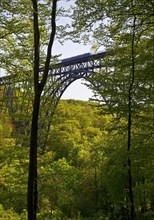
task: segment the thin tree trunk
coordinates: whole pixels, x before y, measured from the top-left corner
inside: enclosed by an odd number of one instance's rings
[[[47,80],[49,68],[49,66],[51,58],[51,52],[53,44],[56,31],[56,12],[57,0],[53,0],[52,6],[51,17],[51,32],[47,50],[47,54],[46,59],[44,71],[41,82],[39,82],[39,71],[40,49],[40,34],[39,29],[38,14],[38,10],[37,6],[38,2],[37,0],[32,0],[33,8],[33,16],[34,38],[34,99],[33,104],[32,123],[31,125],[30,144],[29,169],[28,181],[27,202],[28,220],[36,220],[38,198],[37,183],[37,159],[38,137],[38,124],[40,107],[41,95]]]
[[[131,146],[131,139],[132,121],[132,91],[134,82],[135,72],[135,65],[134,54],[135,56],[134,50],[135,32],[135,27],[136,17],[134,16],[133,24],[133,28],[132,45],[132,69],[130,81],[130,84],[128,96],[128,149],[127,147],[128,155],[127,165],[128,167],[128,183],[129,191],[130,209],[130,214],[131,220],[134,220],[135,218],[134,198],[133,196],[132,183],[131,162],[130,154]]]
[[[97,173],[97,169],[95,165],[94,172],[94,177],[95,191],[95,213],[99,212],[98,211],[98,186]]]
[[[29,167],[28,186],[27,204],[28,212],[28,220],[34,220],[36,219],[37,205],[37,146],[38,128],[38,122],[39,110],[40,100],[40,96],[35,96],[34,101],[33,108],[32,123],[31,128],[30,147]]]

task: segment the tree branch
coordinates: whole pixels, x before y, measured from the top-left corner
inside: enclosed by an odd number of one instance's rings
[[[5,34],[1,36],[0,35],[0,39],[2,39],[9,35],[13,33],[14,32],[10,32]]]
[[[43,88],[46,82],[48,75],[49,68],[51,57],[51,53],[54,40],[54,39],[56,32],[56,12],[57,4],[57,0],[53,0],[52,9],[52,13],[51,17],[52,15],[51,24],[51,32],[49,41],[47,51],[47,55],[45,65],[43,76],[43,77],[40,84],[40,89],[43,90]]]

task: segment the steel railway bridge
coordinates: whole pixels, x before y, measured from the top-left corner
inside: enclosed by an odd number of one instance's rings
[[[64,92],[71,83],[78,79],[82,78],[88,80],[86,81],[91,81],[91,78],[94,76],[95,72],[104,67],[104,59],[106,55],[106,52],[100,52],[95,54],[87,53],[83,54],[64,59],[60,62],[54,65],[50,68],[46,87],[47,87],[44,93],[46,93],[49,98],[50,96],[50,104],[52,101],[53,110],[51,111],[55,111],[54,110],[57,105],[59,100]],[[11,102],[10,107],[12,103],[11,97],[15,97],[15,89],[23,86],[21,85],[25,83],[33,88],[32,83],[28,82],[29,78],[25,76],[23,76],[23,79],[18,79],[20,78],[16,75],[12,76],[8,76],[0,77],[0,88],[3,88],[3,97],[4,95],[7,101],[8,98],[7,105]],[[42,71],[40,69],[40,80],[41,78],[41,73]]]

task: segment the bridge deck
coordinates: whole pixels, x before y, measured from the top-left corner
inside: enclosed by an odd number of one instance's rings
[[[106,56],[106,52],[101,52],[93,54],[91,53],[86,53],[79,55],[68,58],[63,59],[62,61],[52,66],[51,67],[49,71],[51,72],[49,74],[57,75],[61,74],[65,74],[69,71],[83,70],[83,69],[85,70],[89,68],[93,69],[95,68],[99,68],[102,66],[96,62],[101,59],[102,59]],[[6,76],[0,77],[0,85],[7,84],[7,82],[11,80],[11,78],[15,77],[17,75],[12,76],[8,75]],[[72,68],[72,67],[74,64],[75,68]],[[81,64],[80,66],[79,68],[79,64]],[[39,71],[42,72],[42,70]]]

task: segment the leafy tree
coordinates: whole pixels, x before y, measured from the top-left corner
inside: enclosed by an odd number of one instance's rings
[[[127,137],[127,157],[128,181],[130,216],[127,218],[135,219],[133,191],[134,182],[132,178],[133,169],[132,165],[133,159],[132,152],[136,145],[135,141],[136,137],[135,133],[135,129],[141,125],[141,121],[139,119],[141,112],[147,112],[147,107],[152,109],[152,98],[153,66],[153,46],[149,48],[149,46],[153,40],[153,34],[150,33],[153,31],[153,5],[152,1],[148,1],[146,5],[144,0],[140,1],[100,1],[94,4],[91,0],[88,5],[86,0],[76,1],[76,6],[72,17],[74,21],[72,24],[75,29],[76,30],[71,32],[72,36],[78,38],[80,32],[83,40],[87,42],[90,39],[85,32],[92,33],[94,41],[100,46],[104,46],[111,56],[107,56],[104,60],[106,68],[95,76],[91,88],[96,91],[97,99],[100,98],[99,102],[106,106],[106,109],[109,114],[113,114],[115,121],[118,121],[121,117],[128,121],[123,128]],[[152,134],[150,129],[146,130],[147,134]],[[148,126],[150,125],[150,121],[148,119]]]
[[[14,213],[12,209],[8,210],[7,211],[7,212],[4,210],[2,205],[0,205],[0,215],[1,219],[5,219],[16,220],[20,220],[20,218],[17,213]]]

